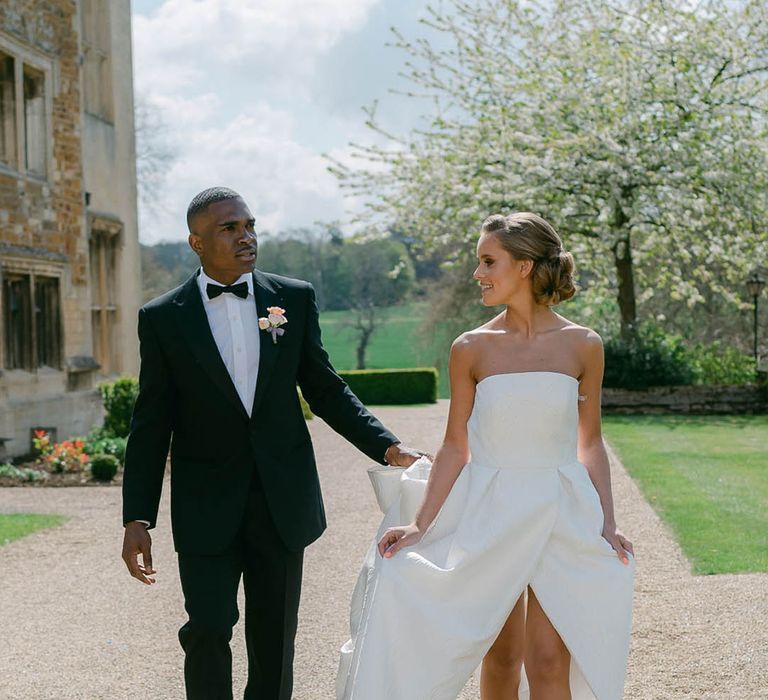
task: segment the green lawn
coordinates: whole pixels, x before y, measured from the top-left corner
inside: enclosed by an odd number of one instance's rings
[[[425,302],[415,302],[381,311],[385,322],[374,334],[367,355],[367,369],[423,367],[440,367],[439,397],[448,397],[447,377],[441,366],[447,357],[448,344],[435,343],[433,339],[421,332],[428,310]],[[320,315],[323,343],[336,369],[354,369],[356,365],[356,344],[354,332],[344,325],[352,318],[352,311],[324,311]]]
[[[441,333],[441,337],[435,337],[433,332],[427,330],[427,319],[430,314],[429,302],[418,301],[382,310],[384,322],[375,332],[367,354],[367,367],[372,369],[417,367],[421,366],[436,367],[439,372],[438,397],[449,398],[449,384],[447,364],[451,341],[459,332]],[[321,311],[320,318],[324,346],[328,351],[332,362],[337,369],[354,369],[356,365],[356,344],[354,332],[346,325],[353,317],[353,311]],[[614,310],[612,306],[601,310],[592,318],[578,305],[582,302],[577,298],[574,302],[570,302],[563,312],[577,321],[594,324],[609,316]]]
[[[683,550],[692,563],[694,573],[702,574],[768,571],[768,416],[689,417],[663,416],[609,417],[604,419],[606,435],[654,508],[674,531]]]
[[[67,519],[63,516],[49,515],[27,514],[22,513],[18,514],[0,514],[0,545],[8,544],[12,541],[20,538],[39,530],[59,525]]]

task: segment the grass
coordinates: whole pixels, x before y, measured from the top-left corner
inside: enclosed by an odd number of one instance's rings
[[[628,470],[654,508],[673,530],[684,552],[692,563],[694,574],[706,574],[768,571],[768,416],[685,417],[665,416],[610,417],[605,418],[605,432]]]
[[[447,358],[447,345],[435,343],[433,339],[424,335],[422,331],[428,311],[427,304],[422,301],[390,308],[382,311],[383,322],[381,327],[375,331],[366,356],[366,365],[368,369],[427,367],[437,366],[440,371],[438,395],[442,398],[448,397],[448,385],[446,373],[443,369],[443,364]],[[356,365],[356,343],[354,331],[346,325],[352,318],[352,311],[325,311],[320,314],[323,343],[336,369],[354,369]]]
[[[64,516],[17,513],[13,514],[0,514],[0,545],[7,544],[39,530],[56,526],[62,524],[66,519]]]

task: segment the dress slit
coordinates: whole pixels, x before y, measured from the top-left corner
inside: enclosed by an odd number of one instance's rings
[[[550,623],[555,630],[565,646],[569,654],[570,661],[569,682],[569,687],[571,691],[572,697],[578,697],[582,700],[594,700],[596,694],[577,657],[561,630],[553,619],[550,613],[542,602],[533,584],[529,583],[526,587],[531,589],[535,594],[541,608]],[[582,684],[586,686],[593,697],[589,698],[584,695],[584,689],[574,689],[574,684],[575,676],[577,681],[581,680]],[[528,700],[528,695],[529,691],[527,687],[521,688],[519,692],[519,700]],[[523,667],[521,681],[521,685],[528,685],[525,673],[525,664],[523,660]],[[581,690],[579,695],[574,695],[574,690]]]

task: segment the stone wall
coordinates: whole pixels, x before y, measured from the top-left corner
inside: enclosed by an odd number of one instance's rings
[[[88,268],[88,248],[85,227],[81,131],[81,107],[77,3],[73,0],[4,0],[0,5],[0,46],[26,63],[44,68],[46,82],[47,118],[51,137],[48,143],[47,174],[45,178],[25,175],[10,168],[0,167],[0,237],[18,263],[24,258],[23,252],[26,247],[34,252],[31,258],[40,258],[47,253],[67,263],[59,266],[64,349],[64,357],[91,355],[92,349]],[[61,382],[62,390],[67,384],[62,372]]]
[[[32,399],[18,399],[9,401],[7,408],[13,413],[16,429],[16,435],[9,436],[4,433],[0,436],[4,438],[12,437],[14,441],[0,446],[0,462],[6,457],[28,454],[32,451],[32,438],[31,431],[35,428],[55,428],[57,441],[77,436],[85,436],[94,426],[102,424],[104,411],[101,396],[99,390],[88,390],[49,396],[45,402]]]
[[[32,274],[59,278],[63,359],[61,368],[0,369],[0,438],[4,438],[7,457],[26,453],[29,449],[29,429],[35,426],[57,427],[59,439],[86,432],[101,419],[101,400],[93,388],[101,376],[94,358],[91,266],[89,259],[90,224],[98,217],[117,223],[120,229],[115,311],[117,322],[112,346],[117,360],[108,368],[112,374],[137,373],[136,317],[140,295],[140,276],[137,227],[130,15],[130,3],[123,0],[104,0],[108,25],[110,60],[115,80],[110,82],[116,108],[108,121],[100,121],[84,111],[83,72],[82,2],[75,0],[0,0],[0,50],[45,75],[46,155],[45,176],[25,172],[21,152],[12,166],[0,162],[0,263],[5,273]]]
[[[74,0],[4,0],[0,5],[0,31],[10,42],[17,43],[22,60],[26,55],[50,61],[52,72],[48,75],[51,106],[52,151],[49,160],[51,171],[45,181],[4,170],[0,172],[0,200],[2,240],[7,243],[48,250],[66,255],[72,268],[72,284],[87,285],[87,247],[82,246],[84,213],[81,152],[79,56],[77,31],[77,8]]]
[[[603,388],[602,406],[604,414],[747,414],[768,413],[768,385],[708,386],[657,387],[641,391]]]
[[[120,224],[118,264],[114,274],[119,302],[115,332],[115,358],[120,374],[138,374],[138,354],[137,321],[141,292],[140,252],[139,247],[135,159],[136,151],[135,142],[130,3],[120,0],[112,0],[109,4],[110,37],[113,96],[113,120],[106,121],[86,112],[83,116],[83,162],[84,186],[90,197],[89,211],[93,218],[105,213]]]

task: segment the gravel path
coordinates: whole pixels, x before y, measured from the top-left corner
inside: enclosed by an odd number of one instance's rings
[[[148,589],[129,578],[119,557],[121,540],[119,489],[113,487],[0,489],[0,512],[60,513],[71,517],[62,527],[35,534],[0,549],[0,699],[5,700],[123,700],[144,695],[165,700],[182,700],[182,657],[175,633],[185,617],[164,498],[161,526],[153,532],[155,566],[160,570],[158,584]],[[620,524],[635,543],[638,559],[633,640],[625,698],[639,700],[676,698],[754,700],[768,697],[768,574],[693,577],[680,550],[620,465],[614,464],[614,487]],[[317,419],[310,423],[318,458],[330,524],[328,532],[308,550],[297,646],[295,700],[332,700],[338,647],[347,637],[347,606],[360,561],[380,519],[365,471],[368,460]],[[374,412],[406,441],[434,451],[442,436],[448,402],[425,408],[379,408]],[[244,687],[244,647],[239,627],[233,641],[236,690]],[[478,694],[473,678],[461,696],[461,700],[477,700]]]

